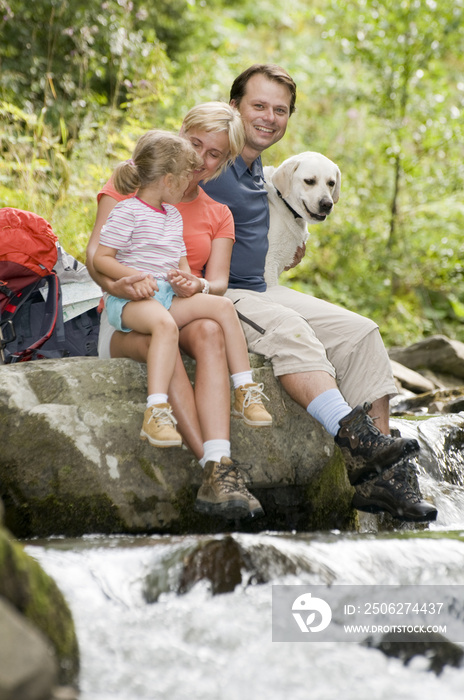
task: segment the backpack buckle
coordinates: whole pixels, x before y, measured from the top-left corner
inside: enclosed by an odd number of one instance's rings
[[[7,282],[3,280],[0,280],[0,293],[2,293],[7,297],[11,299],[11,298],[15,296],[14,292],[11,291],[7,285]]]
[[[16,339],[16,334],[13,323],[11,319],[6,319],[8,320],[0,321],[0,350],[4,349],[6,345]],[[6,335],[5,333],[5,329],[8,329]]]

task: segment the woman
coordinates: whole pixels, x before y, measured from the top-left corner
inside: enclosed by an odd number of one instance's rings
[[[224,338],[220,327],[213,321],[203,319],[188,324],[179,331],[179,344],[181,349],[196,360],[195,386],[193,390],[178,352],[175,372],[169,388],[169,396],[180,433],[204,469],[204,477],[195,506],[199,511],[231,518],[262,515],[263,511],[257,499],[247,490],[240,470],[230,458],[230,392]],[[190,296],[196,293],[223,294],[228,286],[230,260],[234,238],[234,224],[229,209],[209,198],[199,186],[200,181],[206,181],[218,176],[224,167],[240,153],[244,146],[245,136],[241,119],[237,111],[225,103],[211,102],[195,107],[187,113],[180,134],[189,141],[204,163],[196,170],[178,208],[183,218],[187,257],[192,273],[171,275],[169,280],[178,296]],[[133,284],[144,278],[143,273],[115,281],[96,272],[92,261],[99,242],[99,234],[110,212],[124,197],[117,193],[110,179],[99,194],[96,220],[87,249],[87,265],[93,278],[110,294],[136,300]],[[99,354],[103,357],[127,357],[140,362],[146,362],[149,337],[135,332],[122,333],[110,327],[103,312],[100,333]],[[249,385],[235,390],[234,414],[242,417],[251,425],[259,423],[259,408],[262,391],[261,385]]]

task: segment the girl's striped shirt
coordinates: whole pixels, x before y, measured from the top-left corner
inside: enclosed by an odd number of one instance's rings
[[[121,263],[141,271],[151,273],[155,278],[166,279],[166,272],[171,268],[177,268],[181,257],[186,256],[186,250],[182,235],[183,229],[182,216],[174,206],[164,203],[164,211],[155,208],[144,202],[137,197],[132,197],[117,204],[111,212],[100,234],[100,244],[117,250],[116,259]]]

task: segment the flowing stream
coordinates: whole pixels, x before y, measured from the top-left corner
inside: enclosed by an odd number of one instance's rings
[[[252,698],[271,700],[387,700],[455,700],[463,698],[464,668],[445,667],[440,676],[430,671],[427,656],[415,656],[408,664],[355,642],[294,643],[272,642],[272,584],[341,584],[464,585],[464,458],[460,449],[450,447],[449,433],[459,433],[463,416],[455,415],[419,421],[393,420],[404,434],[417,435],[423,446],[419,479],[424,495],[432,498],[439,509],[439,520],[427,528],[407,528],[377,533],[367,517],[363,532],[232,534],[239,546],[261,560],[264,584],[244,578],[233,592],[212,596],[209,583],[202,580],[182,596],[176,592],[183,558],[200,542],[211,538],[204,536],[169,537],[87,536],[74,541],[60,538],[29,542],[25,548],[57,582],[69,602],[75,620],[81,652],[80,700],[248,700]]]

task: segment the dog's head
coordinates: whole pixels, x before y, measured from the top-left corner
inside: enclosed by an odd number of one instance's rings
[[[304,152],[287,159],[277,168],[272,176],[272,183],[286,202],[305,220],[309,223],[319,223],[325,220],[332,210],[340,195],[341,175],[338,166],[322,154],[314,152]]]

